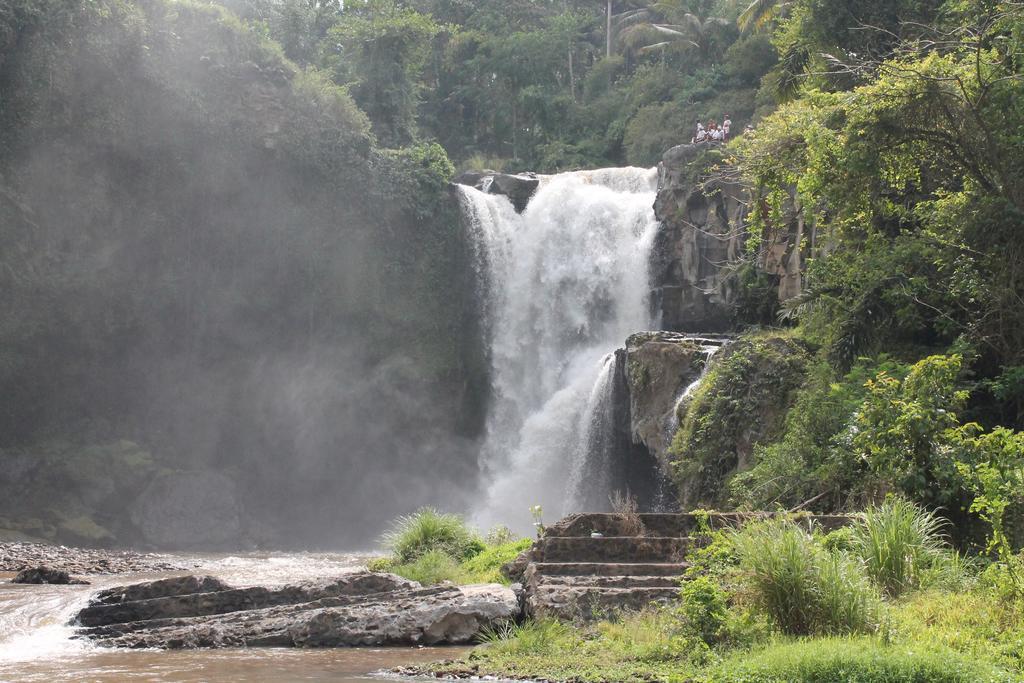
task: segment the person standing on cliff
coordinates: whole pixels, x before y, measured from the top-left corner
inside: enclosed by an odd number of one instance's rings
[[[731,123],[730,115],[726,114],[723,121],[722,127],[723,137],[723,141],[727,141],[728,139]]]

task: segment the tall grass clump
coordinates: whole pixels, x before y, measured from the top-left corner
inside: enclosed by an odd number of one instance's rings
[[[748,578],[755,600],[783,632],[796,635],[866,633],[876,628],[880,607],[878,596],[859,563],[844,552],[826,550],[805,530],[790,520],[776,519],[749,525],[733,533],[733,542],[741,569]]]
[[[411,563],[431,551],[437,551],[445,554],[457,561],[469,559],[479,553],[485,547],[482,541],[459,515],[441,513],[432,508],[426,507],[411,515],[400,517],[394,522],[392,528],[383,536],[382,543],[392,554],[395,563],[400,565]]]
[[[888,596],[897,597],[908,591],[922,587],[930,578],[939,575],[943,566],[954,567],[958,564],[952,551],[948,548],[943,530],[947,523],[929,512],[902,498],[891,497],[882,505],[869,507],[860,522],[854,527],[853,548],[862,560],[869,575]]]
[[[571,626],[557,620],[547,618],[527,621],[521,624],[507,622],[498,626],[484,629],[477,637],[479,643],[488,647],[492,652],[519,656],[528,655],[546,654],[563,650],[571,651],[579,648],[582,639],[580,633]]]

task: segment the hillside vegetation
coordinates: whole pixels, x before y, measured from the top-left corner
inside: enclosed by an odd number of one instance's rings
[[[409,490],[411,480],[467,484],[475,481],[475,457],[463,440],[476,429],[483,377],[468,256],[446,185],[452,169],[444,150],[430,142],[387,148],[376,141],[370,121],[345,89],[289,60],[278,45],[221,7],[203,2],[152,0],[14,0],[0,4],[0,275],[4,293],[0,318],[0,442],[6,475],[0,485],[0,517],[9,534],[80,543],[147,542],[134,523],[161,515],[132,505],[158,476],[170,509],[181,510],[213,543],[353,543],[375,535],[376,511],[402,485],[409,509],[434,500],[431,486]],[[237,486],[201,495],[172,475],[190,471],[227,473]],[[207,503],[228,516],[201,519]]]

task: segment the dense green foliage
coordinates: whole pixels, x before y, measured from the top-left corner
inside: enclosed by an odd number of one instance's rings
[[[622,164],[653,165],[668,147],[691,139],[697,120],[721,119],[728,113],[738,129],[772,101],[769,95],[759,93],[762,77],[777,62],[776,50],[766,35],[741,36],[733,21],[742,7],[733,0],[664,0],[657,2],[613,1],[610,36],[606,4],[573,0],[484,0],[473,2],[442,0],[360,0],[339,6],[296,0],[228,0],[229,7],[282,43],[285,53],[302,64],[319,66],[348,88],[382,140],[405,143],[414,138],[436,138],[462,165],[545,171]]]
[[[722,381],[735,361],[725,357],[681,422],[673,447],[684,506],[702,503],[766,509],[803,507],[819,511],[860,509],[896,492],[954,521],[951,533],[959,544],[980,544],[987,530],[990,550],[1012,571],[1014,549],[1023,543],[1024,372],[1024,276],[1021,174],[1024,155],[1024,64],[1020,59],[1024,10],[1019,4],[980,0],[853,2],[797,0],[790,2],[753,2],[741,17],[743,35],[768,37],[780,58],[761,85],[778,103],[758,121],[756,132],[734,141],[724,168],[751,189],[750,264],[741,269],[740,319],[764,322],[764,291],[774,296],[773,284],[752,278],[760,247],[799,218],[804,230],[799,248],[806,264],[801,295],[783,303],[778,319],[814,351],[796,388],[778,394],[783,424],[751,440],[743,431],[749,377],[728,385]],[[717,443],[698,439],[701,421],[718,424]],[[697,480],[704,498],[687,493]],[[737,449],[748,449],[749,457],[735,459]]]

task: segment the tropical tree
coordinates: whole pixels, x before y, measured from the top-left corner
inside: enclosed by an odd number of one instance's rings
[[[417,106],[419,102],[420,77],[429,54],[432,39],[444,29],[428,15],[400,6],[392,0],[349,0],[340,21],[329,32],[329,43],[334,44],[334,53],[329,60],[336,81],[348,85],[356,101],[371,119],[376,133],[382,142],[390,146],[399,146],[411,142],[415,138]]]
[[[743,33],[750,33],[765,28],[775,18],[784,12],[792,3],[787,0],[753,0],[737,18],[737,24]]]
[[[708,59],[725,49],[729,40],[730,22],[720,17],[701,18],[693,13],[683,11],[678,3],[667,0],[620,13],[615,19],[618,32],[617,38],[627,52],[633,54],[644,54],[659,51],[669,51],[686,53],[695,51],[702,59]]]

